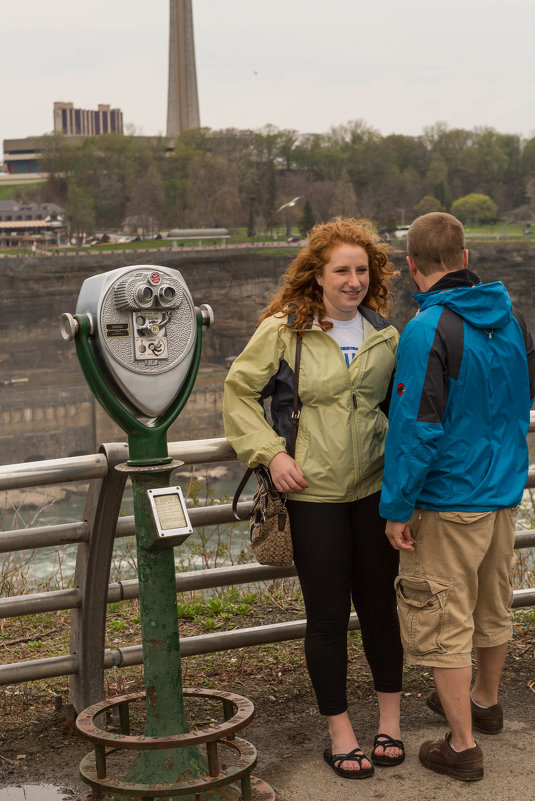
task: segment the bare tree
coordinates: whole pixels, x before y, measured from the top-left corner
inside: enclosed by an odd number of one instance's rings
[[[233,225],[238,214],[241,210],[241,204],[238,190],[239,176],[236,167],[225,159],[215,156],[196,157],[191,161],[188,174],[189,196],[191,205],[189,213],[191,225],[207,225],[212,227]]]
[[[358,215],[356,195],[355,191],[347,170],[343,168],[339,181],[336,185],[330,211],[331,216],[340,216],[355,217]]]

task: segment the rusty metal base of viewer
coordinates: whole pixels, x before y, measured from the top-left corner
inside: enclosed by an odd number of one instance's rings
[[[252,744],[236,736],[237,731],[249,724],[254,714],[254,707],[251,701],[242,696],[227,692],[201,688],[183,690],[184,697],[196,697],[222,700],[225,722],[196,729],[189,733],[157,737],[130,735],[130,703],[146,697],[145,693],[134,693],[105,700],[86,708],[77,718],[76,727],[84,737],[94,743],[94,751],[83,758],[80,764],[80,774],[83,780],[93,788],[92,798],[96,799],[105,794],[117,794],[125,799],[169,799],[186,797],[195,801],[209,801],[213,798],[229,801],[274,801],[275,793],[268,784],[250,774],[257,761],[257,752]],[[154,784],[132,783],[113,775],[111,765],[114,755],[124,750],[139,751],[169,750],[169,762],[172,766],[172,750],[201,745],[207,746],[208,774],[197,776],[180,776],[178,781]],[[96,725],[95,718],[108,714],[114,710],[118,712],[120,733],[109,732]],[[233,765],[225,766],[220,763],[219,745],[239,756]]]

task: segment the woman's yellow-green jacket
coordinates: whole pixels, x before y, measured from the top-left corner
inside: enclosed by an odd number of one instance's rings
[[[362,305],[359,309],[363,317],[364,340],[351,364],[347,367],[342,351],[334,339],[315,324],[304,331],[299,379],[300,416],[295,455],[309,485],[305,491],[287,495],[290,499],[315,502],[348,502],[367,496],[381,489],[384,454],[384,442],[388,425],[386,414],[395,362],[398,332],[386,319]],[[296,334],[284,325],[288,318],[286,314],[278,314],[263,320],[242,353],[233,362],[225,382],[223,413],[226,436],[240,460],[252,467],[262,464],[267,467],[276,453],[290,449]],[[264,416],[263,400],[270,397],[273,428]]]

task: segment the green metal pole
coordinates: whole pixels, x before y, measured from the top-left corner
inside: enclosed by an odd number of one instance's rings
[[[145,736],[164,736],[188,731],[183,701],[174,555],[173,547],[161,550],[150,549],[154,539],[154,527],[147,490],[169,485],[170,467],[161,466],[130,472],[133,488],[140,598],[140,609],[146,701]],[[140,751],[126,778],[128,782],[153,784],[174,783],[182,776],[196,777],[207,774],[207,766],[197,747],[178,749]],[[187,801],[195,801],[192,796],[181,796]]]

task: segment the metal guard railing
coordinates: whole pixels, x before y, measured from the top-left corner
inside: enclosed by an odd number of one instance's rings
[[[142,645],[105,650],[106,607],[108,603],[130,600],[139,597],[138,580],[130,580],[108,583],[114,539],[134,535],[134,517],[118,517],[126,478],[113,467],[129,458],[126,442],[102,445],[98,454],[12,465],[0,466],[0,491],[79,481],[90,481],[82,522],[0,532],[0,553],[71,544],[78,545],[73,588],[0,599],[0,617],[12,617],[58,610],[71,609],[70,654],[0,666],[0,686],[65,675],[70,676],[70,701],[78,712],[104,698],[104,671],[109,668],[142,664]],[[184,656],[303,638],[305,633],[306,619],[182,638],[179,649]],[[177,593],[296,576],[295,567],[277,568],[252,563],[183,573],[176,576]],[[229,462],[236,459],[234,451],[224,438],[169,443],[169,455],[188,464]],[[200,527],[233,521],[230,503],[189,509],[192,526]],[[513,605],[517,607],[535,605],[535,588],[515,590]],[[515,548],[535,548],[535,530],[516,532]],[[247,518],[251,503],[240,503],[238,509],[241,517]],[[359,629],[358,617],[353,613],[350,617],[349,630]],[[527,487],[535,487],[535,469],[528,474]],[[535,431],[535,412],[531,413],[530,431]]]

